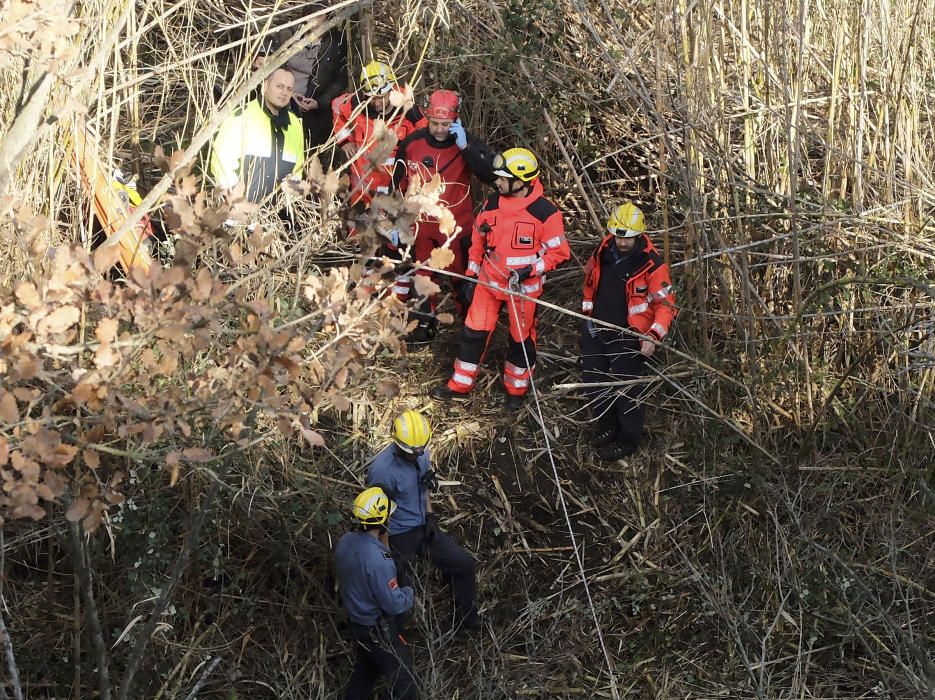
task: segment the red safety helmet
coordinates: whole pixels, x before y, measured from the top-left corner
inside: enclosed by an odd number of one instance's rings
[[[426,118],[442,120],[454,120],[458,119],[462,101],[459,94],[450,90],[436,90],[426,99],[423,105],[423,113]]]

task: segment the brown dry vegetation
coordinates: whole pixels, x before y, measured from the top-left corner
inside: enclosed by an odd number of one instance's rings
[[[355,56],[379,53],[425,89],[455,85],[467,96],[466,122],[497,147],[527,144],[542,156],[547,189],[563,207],[575,257],[551,278],[540,320],[541,356],[536,379],[544,424],[531,401],[518,421],[501,411],[495,356],[469,406],[434,407],[424,395],[445,373],[457,329],[445,331],[436,350],[404,355],[402,306],[370,296],[346,244],[334,176],[310,172],[311,197],[293,204],[301,226],[287,235],[268,214],[259,233],[218,230],[231,205],[200,194],[202,145],[221,115],[250,90],[249,60],[265,32],[307,14],[309,3],[115,2],[5,2],[0,16],[0,241],[0,468],[3,474],[0,585],[5,660],[0,698],[334,698],[349,672],[348,647],[330,575],[330,552],[369,455],[385,441],[391,416],[404,406],[432,414],[443,523],[478,555],[486,630],[471,642],[451,641],[441,582],[426,574],[414,651],[426,698],[786,698],[933,697],[935,604],[935,418],[933,109],[935,6],[920,1],[447,0],[380,1],[350,21]],[[682,314],[649,385],[651,441],[627,464],[596,464],[584,438],[588,412],[574,385],[581,262],[595,244],[608,202],[628,197],[641,201],[673,266]],[[124,283],[101,276],[115,258],[90,251],[92,217],[69,162],[76,118],[92,123],[110,160],[136,175],[154,204],[168,191],[184,231],[170,244],[173,266]],[[356,12],[358,3],[342,2],[328,16]],[[157,164],[156,147],[181,154]]]

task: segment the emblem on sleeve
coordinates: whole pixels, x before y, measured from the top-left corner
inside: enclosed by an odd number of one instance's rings
[[[396,577],[394,577],[388,582],[388,586],[391,590],[395,590],[398,589],[398,583]]]

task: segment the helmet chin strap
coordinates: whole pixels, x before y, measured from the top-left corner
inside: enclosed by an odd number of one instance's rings
[[[529,183],[524,182],[518,178],[511,178],[507,180],[509,184],[507,195],[510,196],[514,196],[530,188]],[[515,187],[518,183],[519,187]]]
[[[395,445],[397,454],[407,461],[414,463],[418,461],[418,455],[417,455],[402,448],[398,443],[394,443]]]

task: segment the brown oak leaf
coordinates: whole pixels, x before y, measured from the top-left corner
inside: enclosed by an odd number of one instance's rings
[[[84,497],[79,497],[73,501],[67,510],[65,516],[69,522],[78,522],[83,519],[86,515],[90,506],[90,501]]]
[[[428,262],[429,266],[436,269],[447,269],[450,264],[454,262],[455,256],[453,252],[447,247],[432,249]]]
[[[0,420],[9,424],[13,424],[19,422],[19,411],[15,396],[10,392],[1,389],[2,393],[0,396]]]
[[[54,334],[61,333],[73,326],[80,318],[80,310],[74,306],[69,305],[60,307],[39,321],[37,329],[40,333],[45,333]]]
[[[440,287],[428,277],[424,275],[415,275],[414,284],[417,294],[422,297],[431,297],[441,292]]]
[[[99,323],[95,331],[95,335],[100,343],[112,343],[116,337],[119,324],[117,320],[112,318],[104,318]]]
[[[120,258],[120,247],[116,245],[109,245],[105,244],[98,247],[95,251],[93,257],[94,267],[97,272],[102,275],[114,267]]]
[[[42,302],[35,284],[31,282],[19,282],[15,287],[15,294],[18,301],[24,306],[30,309],[36,309]]]
[[[325,446],[324,438],[317,432],[299,425],[299,429],[302,435],[309,444],[311,446],[316,447]]]
[[[182,455],[186,460],[193,462],[205,462],[210,460],[214,457],[211,452],[204,448],[198,447],[190,447],[183,450]]]

